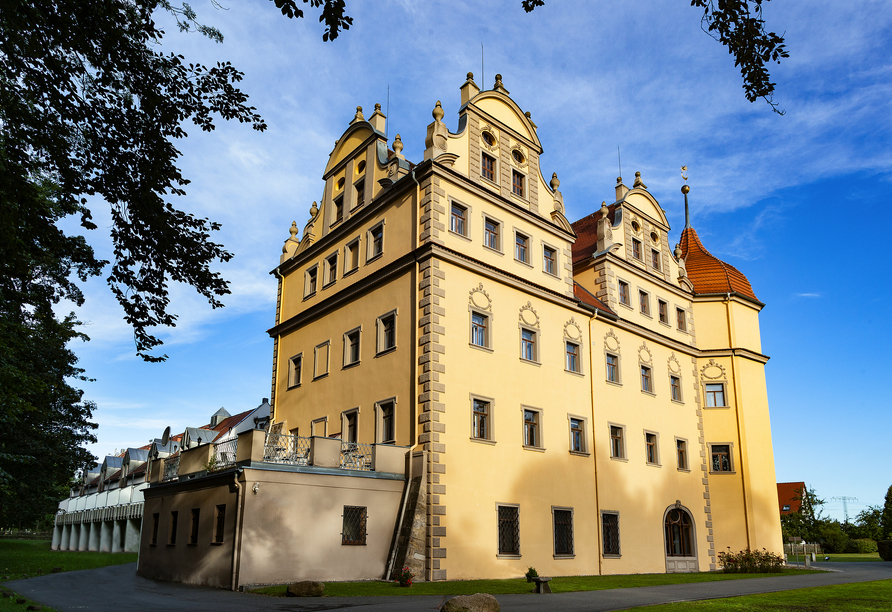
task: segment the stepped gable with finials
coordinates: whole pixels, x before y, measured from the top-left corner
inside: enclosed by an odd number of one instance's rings
[[[724,294],[733,293],[756,302],[761,305],[745,275],[732,266],[715,257],[705,249],[693,227],[688,226],[682,232],[680,242],[681,256],[684,260],[687,275],[694,287],[695,294]]]
[[[572,252],[573,264],[575,265],[591,257],[596,252],[597,246],[597,226],[598,222],[601,218],[601,211],[599,210],[570,224],[577,235],[577,239],[572,247]],[[608,205],[608,216],[611,226],[615,223],[615,215],[616,203]]]

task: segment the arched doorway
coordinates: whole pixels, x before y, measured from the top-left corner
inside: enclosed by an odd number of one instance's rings
[[[699,571],[696,549],[695,527],[690,513],[677,501],[676,504],[668,508],[664,514],[664,533],[666,556],[666,573],[695,572]]]

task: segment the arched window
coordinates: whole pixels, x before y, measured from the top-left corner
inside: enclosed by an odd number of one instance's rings
[[[692,536],[692,526],[690,516],[683,510],[675,508],[667,513],[665,523],[667,556],[671,556],[690,557],[694,556]]]

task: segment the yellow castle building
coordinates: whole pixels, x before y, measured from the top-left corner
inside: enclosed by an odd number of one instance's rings
[[[321,201],[314,202],[302,234],[295,223],[273,274],[278,279],[270,431],[243,433],[232,462],[189,463],[188,453],[214,458],[212,444],[183,451],[177,472],[157,467],[146,501],[139,573],[162,578],[227,586],[301,579],[385,578],[405,564],[426,580],[517,577],[534,565],[542,576],[713,571],[719,550],[753,548],[782,552],[770,424],[758,315],[763,306],[744,275],[708,252],[688,222],[673,248],[666,214],[637,174],[631,189],[618,178],[613,201],[574,223],[568,223],[556,173],[546,182],[536,124],[510,97],[498,74],[493,89],[480,91],[470,73],[462,86],[457,132],[448,130],[439,101],[427,130],[423,161],[406,161],[398,134],[389,149],[379,104],[367,120],[360,109],[328,158]],[[176,548],[158,546],[178,526],[176,514],[191,509],[190,544],[223,544],[203,575],[169,569],[179,564]]]

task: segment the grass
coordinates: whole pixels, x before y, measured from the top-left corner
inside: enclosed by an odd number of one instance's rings
[[[520,594],[532,592],[533,586],[522,579],[431,582],[416,582],[409,588],[401,588],[394,582],[373,581],[353,582],[334,582],[325,584],[325,596],[336,596],[455,595],[481,593],[498,594]],[[788,569],[781,573],[759,574],[725,574],[716,572],[684,574],[641,574],[633,575],[556,577],[549,583],[554,593],[586,591],[688,583],[707,582],[811,573],[813,570]],[[285,597],[286,584],[253,589],[249,592],[265,595]]]
[[[731,612],[787,612],[793,610],[797,612],[871,612],[881,610],[888,611],[892,605],[892,580],[877,581],[833,586],[818,587],[763,594],[720,599],[649,606],[630,609],[645,612],[710,612],[714,611]]]
[[[51,542],[38,540],[0,540],[0,580],[4,581],[30,578],[51,573],[54,568],[61,568],[62,572],[86,569],[93,569],[106,566],[129,563],[137,560],[137,553],[113,553],[62,551],[50,551]],[[37,603],[0,586],[0,612],[24,610],[28,605]],[[26,599],[24,604],[17,604],[18,599]],[[51,608],[43,607],[44,611],[51,612]]]
[[[50,551],[51,542],[38,540],[0,540],[0,580],[15,580],[33,577],[51,573],[54,567],[66,571],[92,569],[112,565],[131,563],[137,561],[137,553],[114,553],[63,551]]]
[[[877,551],[873,553],[859,553],[837,554],[825,554],[816,556],[817,562],[878,562],[882,561]],[[792,557],[792,562],[795,563],[795,556]],[[830,558],[825,561],[824,558],[826,556]],[[788,555],[788,564],[790,558]]]

